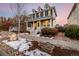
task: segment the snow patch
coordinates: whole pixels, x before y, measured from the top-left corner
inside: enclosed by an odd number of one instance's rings
[[[29,49],[29,45],[26,43],[25,43],[21,44],[21,46],[19,47],[19,51],[22,52],[25,50],[28,50]]]
[[[32,46],[32,42],[28,41],[27,40],[23,38],[19,38],[18,40],[13,41],[3,40],[2,42],[13,48],[18,50],[18,51],[22,52],[27,56],[48,56],[50,55],[46,53],[41,51],[38,49],[33,50],[29,51],[27,50]]]
[[[22,51],[26,49],[29,49],[30,45],[31,46],[33,45],[25,39],[23,38],[19,38],[18,40],[14,41],[10,41],[4,40],[3,42],[9,46],[15,49],[20,49],[18,50]]]
[[[46,53],[39,50],[40,49],[36,49],[31,51],[26,51],[24,54],[27,56],[50,56],[50,55]]]

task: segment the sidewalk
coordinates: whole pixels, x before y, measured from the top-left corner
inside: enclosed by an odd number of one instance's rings
[[[29,35],[23,34],[18,35],[23,38],[28,38],[26,39],[30,41],[34,40],[32,41],[44,42],[48,42],[56,46],[63,48],[73,50],[75,50],[79,51],[79,41],[73,40],[67,41],[59,39],[62,37],[58,38],[60,37],[51,39],[47,37],[38,37]],[[69,38],[63,38],[67,40]]]

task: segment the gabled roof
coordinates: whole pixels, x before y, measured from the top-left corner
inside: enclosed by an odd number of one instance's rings
[[[33,13],[38,12],[34,9],[32,9],[32,11]]]
[[[35,12],[28,15],[31,16],[33,14],[45,11],[49,9],[53,9],[55,13],[56,17],[57,15],[56,11],[55,6],[53,6],[51,7],[47,4],[46,3],[44,7],[48,7],[49,6],[51,8],[46,9],[42,9],[39,5],[38,9],[42,10],[41,11],[37,11],[34,9],[32,9],[32,12]]]
[[[53,8],[56,16],[57,16],[56,10],[54,6]]]
[[[75,9],[77,4],[78,3],[75,3],[72,8],[67,18],[68,20],[70,16]]]
[[[43,10],[39,5],[38,10],[38,11],[42,11]]]
[[[46,3],[44,7],[45,9],[49,9],[50,8],[49,4]]]

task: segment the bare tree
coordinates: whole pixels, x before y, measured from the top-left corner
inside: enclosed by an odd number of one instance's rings
[[[18,26],[18,36],[19,38],[20,28],[20,19],[21,21],[20,16],[21,16],[23,12],[23,8],[25,4],[23,3],[17,3],[15,4],[10,4],[10,7],[13,13],[15,13],[18,17],[17,16]]]

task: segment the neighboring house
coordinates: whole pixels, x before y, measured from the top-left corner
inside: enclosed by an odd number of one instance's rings
[[[40,30],[42,28],[47,27],[51,28],[54,27],[55,17],[56,19],[57,14],[55,8],[56,7],[51,7],[47,4],[46,3],[43,10],[40,6],[39,6],[37,10],[33,9],[32,11],[34,12],[28,16],[30,16],[30,19],[28,19],[28,28],[26,29],[31,30],[33,30],[31,29],[36,30]]]
[[[68,19],[68,23],[69,25],[73,25],[74,24],[79,25],[79,4],[77,3],[76,2],[73,6],[67,19]]]

